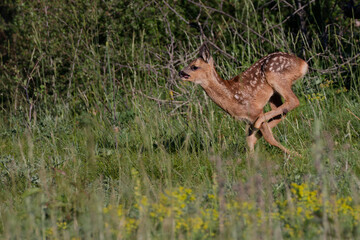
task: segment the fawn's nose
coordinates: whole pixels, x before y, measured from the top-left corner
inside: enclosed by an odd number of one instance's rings
[[[190,76],[191,75],[184,73],[186,72],[180,71],[179,74],[180,77],[183,78],[189,78]]]

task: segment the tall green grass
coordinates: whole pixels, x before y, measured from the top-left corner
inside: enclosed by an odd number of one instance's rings
[[[217,237],[254,239],[263,236],[267,238],[317,238],[321,236],[357,238],[359,219],[355,217],[359,212],[359,147],[358,134],[359,120],[349,112],[358,114],[355,102],[350,101],[348,96],[335,94],[328,99],[309,101],[303,94],[301,107],[291,113],[285,122],[275,130],[278,139],[287,146],[300,152],[304,157],[300,159],[284,156],[282,152],[262,141],[257,145],[255,158],[251,158],[245,153],[244,125],[230,118],[211,103],[204,105],[205,99],[188,104],[187,114],[170,116],[167,110],[142,97],[133,97],[132,102],[134,119],[118,130],[111,125],[103,121],[100,114],[87,113],[75,118],[65,110],[55,117],[39,112],[37,123],[30,128],[21,126],[18,119],[1,122],[1,230],[3,238],[133,238],[137,237],[154,238],[204,238]],[[313,199],[301,199],[300,193],[292,195],[292,184],[305,184],[305,193],[315,191]],[[298,213],[298,205],[308,207],[306,217]],[[225,225],[221,229],[219,223],[221,214]],[[181,219],[186,222],[181,228]],[[191,196],[181,196],[190,192]],[[337,102],[346,103],[340,106]]]
[[[360,234],[359,145],[360,113],[359,99],[358,39],[345,36],[359,36],[359,30],[340,26],[350,24],[350,19],[327,26],[328,45],[324,46],[324,36],[315,35],[323,23],[309,27],[309,34],[296,33],[285,23],[275,27],[286,18],[286,11],[275,12],[249,1],[230,3],[238,10],[232,15],[237,21],[204,8],[201,17],[216,23],[213,29],[205,28],[205,33],[218,33],[214,39],[209,37],[220,49],[235,58],[237,62],[216,50],[212,50],[220,75],[227,79],[238,74],[264,55],[278,50],[296,53],[309,61],[311,68],[309,73],[292,87],[300,100],[300,106],[288,114],[285,120],[274,131],[276,138],[287,147],[300,153],[304,158],[292,158],[261,140],[257,143],[254,157],[246,153],[245,124],[233,119],[212,103],[200,87],[187,83],[181,83],[177,78],[177,71],[196,55],[201,41],[199,34],[185,24],[170,22],[171,35],[177,43],[166,42],[162,27],[167,23],[165,19],[158,20],[163,26],[147,20],[146,28],[134,29],[131,35],[121,36],[115,31],[124,32],[113,12],[124,8],[113,3],[103,6],[94,0],[92,7],[67,5],[64,14],[59,16],[50,11],[47,18],[40,12],[40,18],[31,15],[39,9],[31,2],[17,7],[23,11],[23,20],[33,20],[29,38],[34,45],[26,74],[9,74],[2,78],[15,84],[5,88],[12,100],[2,104],[0,123],[0,235],[4,239],[235,239],[317,239],[321,238],[358,239]],[[178,19],[175,13],[168,8],[154,16]],[[106,32],[97,24],[107,18]],[[154,4],[142,10],[155,14]],[[250,29],[262,34],[267,41],[260,39]],[[176,7],[177,13],[187,16],[183,9]],[[314,13],[319,5],[314,4],[309,6]],[[188,11],[200,10],[194,4]],[[238,20],[252,28],[240,26]],[[55,25],[48,29],[46,21]],[[49,38],[47,34],[53,34],[59,38]],[[261,20],[263,15],[268,17],[266,21]]]

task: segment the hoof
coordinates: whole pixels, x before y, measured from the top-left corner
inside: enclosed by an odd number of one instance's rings
[[[261,129],[257,128],[256,128],[252,125],[251,125],[248,131],[248,136],[252,135],[253,133],[258,131]]]

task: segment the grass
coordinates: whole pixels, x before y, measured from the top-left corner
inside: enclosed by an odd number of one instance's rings
[[[123,3],[90,4],[91,9],[80,2],[77,7],[59,2],[56,8],[47,8],[47,3],[40,9],[37,2],[26,1],[15,6],[21,14],[17,23],[25,32],[21,44],[32,43],[30,52],[24,50],[16,62],[1,60],[1,69],[10,66],[0,78],[6,80],[1,86],[0,145],[0,239],[273,239],[358,239],[360,235],[360,161],[360,108],[358,54],[358,29],[350,29],[347,20],[339,19],[326,25],[326,35],[317,34],[323,27],[309,23],[317,16],[309,16],[308,35],[286,28],[287,9],[271,10],[262,7],[261,0],[254,5],[251,1],[235,2],[220,9],[240,9],[232,15],[237,21],[203,7],[200,20],[205,18],[211,28],[204,25],[205,32],[222,52],[212,49],[218,72],[226,79],[238,74],[264,55],[276,51],[296,52],[310,63],[311,69],[304,79],[297,82],[293,88],[300,101],[300,106],[288,114],[285,120],[274,129],[275,136],[283,145],[300,153],[304,158],[291,158],[262,139],[257,143],[255,156],[246,154],[245,124],[229,117],[208,98],[200,87],[178,81],[176,72],[196,55],[200,40],[199,33],[184,24],[172,10],[151,4],[144,8],[141,2],[129,5],[118,20],[115,13],[124,8]],[[187,3],[187,11],[198,14],[199,6]],[[179,7],[174,7],[177,13],[185,18],[190,17]],[[318,4],[327,2],[317,1],[309,7],[316,13]],[[127,21],[137,27],[129,35]],[[145,12],[136,16],[132,13],[138,8]],[[142,19],[148,15],[156,15],[156,20]],[[266,41],[253,34],[252,30],[262,34]],[[21,76],[23,67],[26,74]],[[324,36],[328,37],[325,45]]]
[[[1,123],[1,233],[4,238],[22,238],[26,237],[55,239],[100,238],[188,238],[203,239],[220,237],[253,239],[263,236],[267,238],[317,238],[321,236],[356,238],[359,234],[359,174],[360,168],[358,157],[360,153],[358,132],[360,121],[354,116],[359,116],[356,92],[338,93],[331,89],[332,95],[320,99],[310,98],[300,92],[301,106],[289,114],[287,120],[275,130],[278,139],[287,146],[300,152],[305,158],[289,158],[277,149],[266,144],[263,140],[258,143],[256,156],[252,158],[245,153],[244,125],[227,116],[205,97],[188,104],[185,115],[169,115],[170,109],[158,108],[157,103],[140,96],[132,98],[132,118],[117,129],[104,121],[97,111],[75,116],[61,106],[57,116],[40,111],[27,128],[18,117],[3,119]],[[337,105],[338,101],[346,105]]]

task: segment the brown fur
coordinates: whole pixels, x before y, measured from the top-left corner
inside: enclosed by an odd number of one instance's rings
[[[227,81],[222,79],[216,72],[213,59],[206,48],[202,48],[200,52],[200,57],[196,59],[181,71],[179,74],[182,80],[190,81],[201,85],[211,99],[234,118],[247,121],[247,141],[250,151],[254,151],[254,146],[258,138],[262,135],[266,141],[289,154],[298,154],[290,151],[276,141],[271,130],[274,127],[283,119],[283,115],[295,108],[299,105],[299,101],[291,89],[292,84],[298,79],[302,77],[306,74],[308,67],[307,63],[303,60],[293,55],[279,52],[268,55],[262,58],[241,74]],[[268,102],[271,107],[271,111],[264,113],[263,108]],[[284,104],[281,99],[281,95],[284,99]]]

